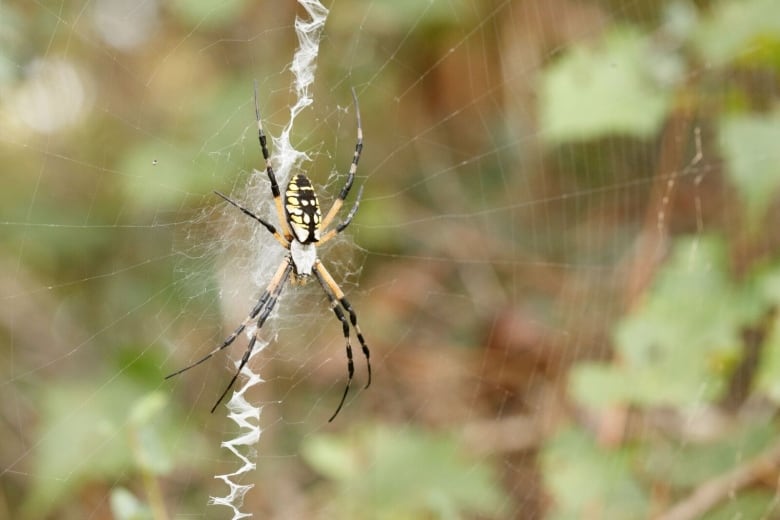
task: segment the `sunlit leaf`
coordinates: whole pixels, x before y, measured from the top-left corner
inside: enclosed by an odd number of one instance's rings
[[[569,387],[572,394],[581,402],[599,408],[622,402],[628,399],[627,390],[631,385],[627,380],[631,375],[607,364],[599,363],[582,362],[573,368],[570,376]]]
[[[142,398],[133,405],[129,415],[131,426],[130,434],[137,466],[155,474],[165,474],[170,470],[173,464],[170,454],[161,438],[161,433],[154,421],[164,409],[169,401],[167,395],[161,392],[153,392]]]
[[[762,347],[762,356],[756,382],[756,389],[764,393],[776,403],[780,404],[780,315],[776,315],[770,326],[767,337]]]
[[[775,0],[729,0],[714,3],[711,15],[703,19],[695,35],[695,42],[700,52],[708,63],[714,65],[722,65],[735,60],[748,60],[763,56],[759,51],[763,47],[773,45],[775,54],[780,50],[780,3]],[[775,56],[773,61],[777,62],[779,57]]]
[[[780,307],[780,265],[776,265],[767,268],[757,275],[756,290],[760,292],[762,302],[770,306]]]
[[[159,396],[138,400],[144,389],[137,383],[121,376],[109,384],[98,387],[77,382],[60,382],[55,386],[46,388],[41,401],[40,440],[35,452],[31,473],[32,487],[24,505],[32,518],[41,518],[69,496],[95,481],[115,481],[131,477],[141,469],[159,474],[165,472],[172,465],[170,448],[173,438],[194,451],[193,434],[184,435],[182,430],[173,430],[171,423],[158,419],[142,424],[138,423],[139,418],[151,419],[148,409],[157,407]],[[190,450],[188,463],[195,463]],[[141,408],[133,412],[137,404]]]
[[[573,47],[555,63],[545,69],[541,84],[541,117],[542,137],[552,143],[570,140],[590,139],[620,133],[645,138],[657,132],[665,117],[670,99],[670,93],[660,86],[652,70],[664,63],[673,63],[676,59],[671,55],[652,56],[649,38],[629,28],[610,31],[603,40],[592,45],[579,44]]]
[[[115,520],[152,520],[153,516],[148,507],[137,499],[131,492],[124,488],[115,488],[111,494],[111,510]]]
[[[726,162],[726,172],[730,180],[736,187],[746,209],[748,223],[754,228],[778,192],[780,185],[780,148],[777,144],[780,140],[780,107],[767,115],[748,115],[744,114],[730,115],[722,119],[719,128],[719,144]]]
[[[357,477],[359,473],[360,467],[355,457],[355,450],[351,447],[348,439],[342,437],[329,435],[319,435],[310,439],[302,446],[302,453],[308,463],[316,470],[329,478],[336,480],[344,480]]]
[[[115,477],[132,468],[132,454],[128,446],[126,433],[123,426],[125,420],[123,412],[136,389],[123,384],[116,384],[104,387],[101,391],[76,383],[67,384],[60,382],[56,388],[46,392],[42,406],[41,428],[43,433],[35,456],[33,486],[26,507],[37,517],[43,517],[47,511],[67,495],[91,480]]]
[[[743,296],[733,287],[729,279],[723,245],[716,238],[703,236],[679,240],[645,298],[635,310],[617,324],[614,336],[618,362],[600,367],[589,365],[575,368],[571,380],[571,391],[582,402],[597,406],[613,403],[685,406],[712,400],[720,396],[739,353],[741,327],[756,317],[756,306],[745,303]]]
[[[361,430],[350,438],[315,437],[308,441],[303,452],[308,462],[334,480],[328,486],[328,502],[334,509],[332,518],[364,518],[367,510],[374,519],[414,518],[459,518],[463,515],[479,515],[486,518],[493,518],[505,500],[490,466],[485,462],[470,457],[448,436],[431,434],[407,428],[396,430],[380,428]]]
[[[549,519],[590,518],[609,519],[644,518],[648,516],[648,499],[637,480],[633,477],[629,450],[623,449],[612,450],[598,447],[584,432],[569,430],[560,433],[547,443],[541,455],[541,463],[546,487],[552,496],[553,506]]]
[[[169,401],[167,395],[161,392],[154,392],[149,394],[137,402],[130,411],[130,418],[136,425],[142,425],[150,423],[152,419],[162,411]]]

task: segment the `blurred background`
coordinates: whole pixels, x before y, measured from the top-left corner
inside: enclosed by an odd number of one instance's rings
[[[261,407],[261,437],[242,510],[261,518],[447,519],[572,518],[780,518],[778,419],[780,400],[780,203],[780,3],[773,0],[494,0],[333,0],[324,30],[312,92],[314,102],[297,119],[291,141],[311,158],[304,164],[326,208],[342,187],[356,141],[352,86],[358,94],[366,142],[356,184],[366,186],[360,210],[344,236],[319,252],[357,311],[372,354],[373,384],[364,392],[365,362],[357,349],[354,388],[336,421],[327,423],[344,388],[346,372],[342,331],[317,286],[288,287],[262,337],[270,343],[251,363],[265,381],[247,395]],[[245,337],[213,360],[166,382],[163,377],[208,353],[245,318],[270,277],[254,260],[275,244],[211,193],[223,190],[253,208],[268,208],[269,191],[256,135],[253,80],[268,134],[279,135],[294,101],[289,65],[298,43],[292,21],[305,13],[296,2],[175,0],[10,1],[0,2],[0,384],[0,519],[99,519],[230,518],[230,510],[206,503],[229,490],[215,475],[236,470],[240,462],[219,444],[237,433],[223,406],[209,413],[246,346]]]

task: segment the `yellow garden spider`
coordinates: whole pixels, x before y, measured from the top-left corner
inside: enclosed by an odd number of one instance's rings
[[[342,325],[346,348],[348,378],[344,392],[338,405],[329,422],[337,416],[346,399],[354,373],[349,323],[354,329],[367,362],[368,380],[364,388],[370,387],[371,379],[370,352],[357,321],[356,313],[345,297],[343,292],[316,255],[316,245],[322,245],[340,233],[349,225],[357,211],[362,194],[362,185],[358,192],[355,202],[344,221],[331,230],[327,229],[341,208],[352,186],[363,146],[361,121],[357,97],[353,88],[352,92],[357,120],[357,141],[346,183],[326,215],[322,219],[317,197],[310,181],[303,173],[296,174],[287,185],[284,202],[270,161],[257,101],[257,87],[255,83],[254,98],[259,140],[281,229],[277,231],[275,227],[243,206],[219,192],[215,193],[266,228],[281,245],[289,251],[256,304],[247,317],[220,345],[198,361],[165,377],[169,379],[202,363],[232,344],[240,333],[252,322],[257,322],[246,350],[233,377],[212,408],[212,414],[229,391],[249,359],[257,340],[257,334],[274,308],[284,286],[291,274],[294,282],[306,283],[312,274],[316,278],[329,300],[331,308]],[[349,313],[349,322],[343,312]]]

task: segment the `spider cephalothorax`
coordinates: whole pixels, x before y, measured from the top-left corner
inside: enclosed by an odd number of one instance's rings
[[[329,300],[331,309],[341,323],[345,341],[348,371],[348,379],[340,402],[329,421],[334,419],[345,402],[354,373],[350,335],[350,323],[354,329],[367,363],[367,388],[371,382],[370,352],[357,322],[356,313],[338,285],[317,257],[316,246],[327,242],[345,229],[352,220],[358,208],[362,193],[362,186],[359,190],[355,202],[343,222],[332,229],[327,229],[342,206],[352,186],[362,150],[362,128],[356,93],[352,89],[357,121],[357,141],[346,183],[326,215],[322,218],[317,196],[309,179],[302,173],[295,175],[289,182],[284,194],[284,202],[271,164],[265,135],[263,131],[257,103],[257,90],[255,84],[255,106],[259,140],[264,159],[281,231],[274,226],[245,207],[219,192],[215,193],[266,228],[283,247],[289,251],[256,304],[247,317],[220,345],[198,361],[165,377],[168,379],[204,362],[218,352],[232,344],[238,336],[250,323],[255,322],[247,348],[233,377],[211,410],[213,412],[233,385],[241,371],[248,361],[257,340],[257,335],[276,304],[285,283],[291,276],[294,282],[304,283],[313,275],[318,281]]]

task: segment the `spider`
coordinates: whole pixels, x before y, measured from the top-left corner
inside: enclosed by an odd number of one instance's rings
[[[356,199],[345,220],[332,229],[327,229],[341,208],[352,186],[363,146],[361,119],[356,92],[352,89],[357,121],[357,141],[346,182],[327,214],[322,218],[318,200],[310,180],[302,172],[295,175],[288,184],[283,198],[270,161],[257,100],[257,86],[255,82],[254,98],[259,140],[281,229],[280,230],[242,205],[217,191],[217,195],[263,226],[288,252],[263,293],[245,320],[217,347],[201,359],[165,377],[169,379],[190,369],[208,360],[215,354],[231,345],[245,328],[254,321],[256,325],[250,336],[249,343],[237,369],[231,380],[212,408],[212,414],[232,387],[249,359],[257,340],[257,335],[275,306],[285,284],[292,274],[292,282],[306,283],[312,275],[319,283],[330,302],[330,308],[341,323],[346,347],[348,378],[341,400],[328,422],[332,421],[337,416],[345,402],[354,374],[354,368],[349,323],[354,329],[367,362],[367,382],[364,388],[368,388],[371,382],[370,352],[357,321],[356,313],[342,291],[317,256],[316,246],[324,244],[346,229],[357,212],[363,189],[359,189]]]

